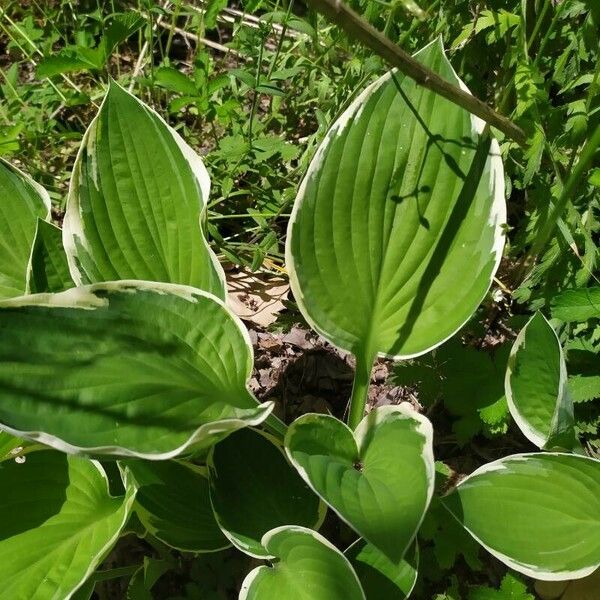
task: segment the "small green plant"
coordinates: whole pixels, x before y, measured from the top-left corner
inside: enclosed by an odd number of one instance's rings
[[[273,402],[259,403],[248,388],[253,351],[245,327],[226,305],[224,274],[204,236],[210,181],[200,157],[154,112],[114,82],[86,133],[73,170],[63,231],[49,224],[49,204],[44,190],[9,164],[0,162],[1,232],[0,262],[0,459],[0,600],[90,597],[95,571],[119,538],[131,529],[157,544],[193,553],[215,552],[231,545],[263,563],[245,576],[238,595],[241,600],[368,600],[408,598],[417,580],[419,567],[418,532],[429,510],[443,508],[486,550],[514,570],[541,580],[571,580],[591,574],[600,564],[600,462],[578,449],[563,353],[557,336],[541,314],[535,315],[517,339],[510,357],[505,387],[510,412],[527,438],[543,451],[510,455],[482,466],[443,495],[436,494],[432,423],[408,403],[365,411],[371,368],[377,355],[404,360],[430,352],[454,335],[470,318],[488,292],[502,256],[506,216],[503,167],[498,145],[481,121],[393,70],[365,89],[332,126],[311,163],[297,197],[288,230],[286,256],[293,293],[306,320],[327,340],[356,356],[356,375],[346,423],[330,415],[306,414],[287,426],[273,415]],[[420,51],[415,58],[453,85],[462,85],[437,40]],[[355,533],[344,551],[329,541],[323,524],[327,507]],[[146,561],[132,580],[132,588],[148,591],[164,568]],[[527,594],[511,577],[501,587]]]

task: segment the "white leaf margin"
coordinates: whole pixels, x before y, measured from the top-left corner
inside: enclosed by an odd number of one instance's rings
[[[350,573],[354,576],[354,580],[357,585],[357,589],[361,592],[363,600],[367,600],[363,589],[359,579],[350,561],[343,553],[324,537],[317,532],[300,526],[290,526],[288,525],[275,528],[266,533],[261,540],[261,544],[266,548],[269,546],[272,539],[281,533],[297,533],[311,536],[318,542],[342,557],[348,567]],[[243,581],[241,587],[238,600],[247,600],[254,582],[260,574],[271,569],[265,565],[261,565],[250,571]]]
[[[330,419],[334,420],[346,429],[354,441],[359,455],[363,454],[363,445],[369,429],[378,425],[390,417],[416,421],[417,425],[416,431],[423,436],[425,441],[421,457],[425,466],[427,481],[427,497],[421,518],[403,550],[404,555],[414,540],[422,524],[432,499],[435,487],[435,463],[433,449],[433,428],[429,419],[415,410],[409,402],[403,402],[398,405],[388,405],[375,408],[363,418],[356,428],[355,432],[344,422],[330,415],[311,413],[304,414],[291,424],[286,434],[284,444],[288,459],[315,494],[321,498],[338,517],[352,529],[358,533],[369,543],[377,548],[376,544],[369,540],[333,506],[326,499],[313,485],[306,470],[294,460],[292,453],[289,449],[289,440],[293,437],[295,424],[316,419]]]
[[[526,438],[540,449],[544,449],[556,431],[559,418],[561,414],[561,409],[565,409],[572,416],[574,411],[572,400],[567,387],[567,371],[564,353],[556,332],[544,315],[539,312],[532,316],[518,334],[511,349],[507,365],[504,384],[507,401],[511,415]],[[513,362],[525,343],[528,326],[540,315],[545,324],[552,332],[559,351],[559,385],[556,394],[556,401],[552,420],[547,434],[537,429],[518,408],[514,399],[511,381],[513,374]]]
[[[442,503],[446,509],[471,536],[476,541],[493,556],[512,569],[531,578],[546,581],[563,581],[582,578],[591,574],[600,567],[600,561],[592,566],[573,571],[562,571],[556,572],[543,570],[534,565],[519,562],[487,545],[462,522],[446,505],[442,497]],[[505,463],[511,460],[518,461],[527,461],[530,456],[567,456],[571,458],[591,461],[600,465],[600,461],[591,457],[562,452],[534,452],[516,454],[501,458],[481,466],[461,481],[454,490],[457,490],[471,479],[477,476],[490,472],[509,469]]]
[[[367,98],[400,71],[392,69],[365,88],[331,126],[311,161],[299,188],[288,223],[285,248],[285,262],[288,272],[291,289],[299,309],[309,325],[337,349],[346,352],[351,352],[350,348],[338,346],[333,340],[335,337],[313,320],[308,310],[296,271],[296,262],[292,249],[293,229],[305,197],[308,182],[321,167],[328,146],[348,125],[351,120],[359,117]],[[491,178],[490,185],[493,198],[488,224],[493,225],[496,233],[492,250],[494,254],[494,266],[491,272],[487,288],[482,294],[479,303],[485,298],[492,284],[502,258],[505,241],[504,225],[507,220],[507,209],[505,195],[504,171],[500,148],[497,140],[492,137],[489,151]],[[448,336],[429,347],[415,353],[402,355],[390,355],[384,352],[377,352],[377,356],[397,361],[412,359],[428,353],[443,344],[455,335],[470,320],[470,316]],[[472,136],[479,137],[485,129],[485,121],[471,113]],[[412,55],[416,58],[434,45],[439,45],[444,56],[448,59],[440,36]],[[461,89],[467,93],[471,92],[448,61]]]
[[[95,154],[95,144],[90,144],[89,140],[95,132],[100,115],[107,100],[112,85],[119,87],[121,91],[132,97],[142,109],[157,118],[171,135],[189,164],[193,174],[197,181],[200,189],[199,235],[222,285],[224,297],[226,297],[226,278],[224,270],[216,255],[212,250],[205,236],[203,222],[206,217],[208,201],[211,185],[210,176],[200,156],[193,150],[176,130],[172,128],[158,112],[143,102],[112,79],[95,116],[90,123],[82,139],[74,164],[69,185],[66,208],[63,223],[63,244],[72,278],[77,286],[83,285],[83,274],[78,268],[76,259],[77,253],[75,236],[91,255],[92,253],[88,243],[84,225],[81,216],[81,209],[78,192],[81,178],[81,163],[83,154],[90,145],[93,146],[89,153],[93,162]]]
[[[111,282],[104,282],[73,288],[63,292],[27,295],[0,301],[0,308],[11,307],[37,306],[71,308],[91,310],[108,305],[109,301],[96,296],[94,292],[99,291],[125,292],[134,294],[139,291],[148,291],[160,294],[173,294],[195,304],[197,296],[208,298],[223,308],[237,326],[245,342],[249,355],[246,376],[246,389],[249,393],[249,378],[253,361],[253,349],[249,334],[242,322],[227,306],[225,302],[213,294],[190,286],[175,284],[137,280],[120,280]],[[167,460],[177,457],[197,443],[209,438],[230,433],[244,427],[260,425],[272,412],[275,405],[271,400],[257,405],[253,413],[246,418],[235,418],[223,419],[200,426],[185,443],[170,451],[159,453],[149,453],[139,452],[119,446],[82,447],[73,445],[54,435],[39,431],[21,431],[0,423],[0,429],[15,436],[32,440],[68,454],[83,455],[95,454],[114,455],[124,458],[139,458],[149,460]]]

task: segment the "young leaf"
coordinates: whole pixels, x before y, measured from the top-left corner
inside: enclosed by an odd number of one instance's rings
[[[559,341],[551,326],[542,314],[538,312],[529,321],[519,334],[512,348],[507,367],[505,382],[505,391],[511,415],[525,436],[533,443],[544,450],[559,447],[571,450],[576,444],[574,429],[573,403],[567,387],[567,374],[563,352]]]
[[[62,233],[61,229],[46,221],[38,219],[37,227],[30,260],[27,282],[27,293],[61,292],[74,286],[70,273],[66,255],[62,243]]]
[[[134,508],[141,522],[152,535],[172,547],[185,552],[210,552],[224,549],[230,545],[215,520],[209,497],[209,486],[207,477],[192,465],[173,461],[151,461],[131,460],[124,463],[138,485],[138,492]]]
[[[288,229],[286,256],[292,290],[303,314],[313,327],[335,345],[356,354],[358,364],[369,365],[376,354],[405,358],[425,353],[445,341],[468,320],[488,290],[501,257],[504,240],[501,226],[505,221],[503,170],[497,142],[482,139],[483,123],[462,109],[393,70],[368,87],[333,125],[312,162],[298,194]],[[445,56],[439,40],[420,51],[415,57],[454,85],[463,85]]]
[[[87,131],[74,166],[64,224],[63,237],[73,279],[77,284],[122,279],[136,279],[176,283],[194,286],[224,298],[224,274],[203,235],[201,223],[205,210],[210,186],[208,174],[199,156],[154,112],[113,81],[110,86],[99,112]]]
[[[296,526],[284,526],[272,530],[263,536],[262,543],[268,554],[278,559],[272,567],[260,566],[249,573],[242,584],[238,600],[303,600],[309,597],[313,600],[366,600],[358,579],[348,559],[323,537],[314,531]]]
[[[282,449],[273,441],[257,431],[245,429],[235,433],[212,448],[207,463],[209,468],[210,494],[216,518],[228,539],[240,550],[255,557],[269,556],[261,542],[262,537],[270,530],[283,525],[297,525],[317,529],[323,520],[324,511],[319,499],[308,487],[288,462]]]
[[[76,288],[57,294],[39,294],[0,302],[0,389],[0,425],[10,433],[38,441],[67,452],[102,453],[153,459],[166,459],[176,456],[192,445],[209,446],[236,429],[263,421],[273,408],[270,403],[259,405],[245,386],[252,367],[252,349],[245,330],[237,318],[214,296],[189,287],[153,282],[123,281]]]
[[[511,568],[528,576],[544,580],[563,580],[580,578],[592,573],[600,564],[600,461],[578,455],[555,453],[534,453],[510,456],[482,466],[459,484],[455,491],[444,499],[444,504],[469,533],[488,551]]]
[[[396,563],[401,560],[419,528],[432,496],[434,487],[434,464],[432,446],[433,431],[430,422],[407,404],[375,408],[361,422],[354,433],[342,422],[328,415],[308,414],[297,419],[289,428],[285,442],[288,457],[305,480],[337,514],[371,544]]]
[[[29,454],[22,465],[12,461],[3,463],[0,473],[0,578],[0,600],[14,600],[18,598],[69,598],[96,568],[115,542],[130,513],[135,495],[135,487],[126,482],[126,496],[116,498],[109,495],[107,478],[101,466],[95,462],[53,451],[41,451]]]
[[[48,219],[50,214],[50,199],[45,189],[15,167],[0,159],[0,298],[8,298],[25,294],[27,272],[38,219]]]
[[[344,552],[345,556],[349,559],[357,574],[367,600],[404,600],[410,596],[417,580],[419,556],[418,549],[416,542],[410,547],[405,556],[399,563],[393,563],[382,553],[373,546],[367,543],[363,539],[359,539]]]

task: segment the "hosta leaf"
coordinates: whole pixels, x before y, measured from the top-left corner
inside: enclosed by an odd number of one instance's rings
[[[444,504],[478,542],[497,558],[510,567],[528,576],[544,580],[565,580],[583,577],[593,572],[600,564],[600,461],[582,456],[557,453],[534,453],[507,457],[483,466],[461,482],[455,491],[444,499]]]
[[[397,563],[391,562],[385,555],[360,538],[343,553],[349,559],[359,578],[367,600],[404,600],[410,596],[417,580],[419,555],[416,541],[408,550],[404,558]]]
[[[66,256],[62,243],[62,230],[49,222],[38,219],[38,223],[32,250],[27,283],[28,293],[61,292],[74,286],[72,281]]]
[[[0,298],[7,298],[22,295],[26,290],[26,281],[32,245],[34,240],[38,218],[47,219],[50,213],[50,199],[46,191],[26,175],[0,158]]]
[[[369,364],[376,353],[404,358],[424,353],[446,340],[468,320],[488,290],[501,257],[504,240],[501,227],[505,220],[503,169],[497,143],[481,140],[482,123],[464,110],[393,70],[368,87],[333,125],[312,162],[298,194],[288,229],[286,256],[292,290],[304,316],[315,329],[334,344],[355,354],[359,363]],[[453,84],[462,85],[443,52],[441,42],[434,42],[417,54],[415,58]]]
[[[349,562],[342,553],[318,533],[301,527],[290,526],[273,529],[264,536],[262,542],[269,555],[278,559],[272,567],[260,566],[249,573],[242,584],[238,600],[303,600],[307,598],[314,600],[366,600],[359,581]]]
[[[0,472],[0,578],[0,600],[27,600],[68,599],[94,570],[116,541],[129,515],[135,494],[134,486],[127,484],[125,497],[110,497],[108,489],[108,479],[99,463],[53,451],[42,451],[29,454],[22,465],[13,461],[3,463]]]
[[[551,303],[551,312],[553,317],[566,322],[581,321],[585,321],[592,318],[600,318],[600,286],[595,287],[567,290],[553,297]]]
[[[511,414],[524,435],[533,443],[541,448],[560,447],[572,450],[576,443],[574,431],[573,403],[567,387],[567,375],[565,362],[560,342],[551,326],[542,314],[538,312],[529,321],[519,334],[512,348],[507,367],[505,382],[505,391]]]
[[[245,429],[235,433],[213,447],[208,459],[211,498],[216,517],[224,533],[236,547],[252,556],[261,557],[269,556],[261,542],[262,537],[270,530],[283,525],[296,525],[317,529],[324,517],[321,502],[288,462],[283,450],[275,441],[256,431]]]
[[[209,291],[220,297],[224,297],[224,275],[203,235],[201,223],[205,210],[210,186],[209,177],[199,156],[154,112],[112,81],[99,112],[86,133],[74,167],[64,224],[64,242],[73,278],[78,284],[123,279],[136,279],[169,282],[190,285]]]
[[[286,436],[286,450],[290,459],[307,482],[337,514],[369,542],[396,564],[400,561],[419,528],[432,496],[434,487],[434,466],[432,446],[432,428],[430,422],[407,404],[375,408],[361,422],[354,433],[345,424],[331,416],[313,414],[303,415],[291,425]]]
[[[210,500],[208,478],[193,465],[172,461],[151,461],[132,460],[124,463],[132,474],[138,486],[135,511],[142,523],[151,534],[168,545],[179,550],[191,552],[209,552],[223,549],[231,545],[223,535],[214,517]]]
[[[235,429],[264,421],[272,408],[271,404],[258,405],[245,386],[252,367],[252,349],[244,327],[216,297],[190,287],[150,282],[125,281],[75,288],[62,293],[33,295],[0,302],[0,390],[0,422],[7,431],[70,452],[94,452],[163,460],[178,455],[192,444],[211,445]]]

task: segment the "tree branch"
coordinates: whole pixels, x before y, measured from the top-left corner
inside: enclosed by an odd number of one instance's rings
[[[422,86],[442,96],[482,119],[522,146],[526,145],[526,136],[522,129],[510,120],[474,96],[448,82],[432,71],[422,65],[346,5],[340,0],[308,0],[309,4],[316,10],[324,15],[341,28],[350,36],[363,43],[383,58],[390,64]]]

